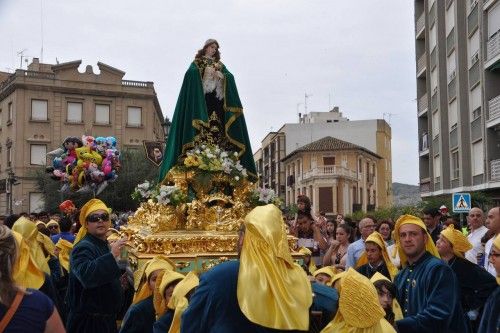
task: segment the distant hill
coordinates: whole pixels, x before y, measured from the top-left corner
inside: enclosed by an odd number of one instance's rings
[[[419,186],[399,183],[396,182],[392,184],[393,200],[395,206],[414,205],[421,201],[420,195],[420,191]]]

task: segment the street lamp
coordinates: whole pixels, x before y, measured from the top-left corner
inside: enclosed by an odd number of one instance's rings
[[[13,171],[9,169],[8,173],[6,187],[7,185],[6,191],[7,189],[8,199],[8,208],[9,214],[13,215],[13,199],[12,186],[15,185],[19,185],[20,183],[17,177]]]

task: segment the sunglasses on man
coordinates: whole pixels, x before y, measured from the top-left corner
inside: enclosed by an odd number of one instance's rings
[[[109,219],[109,214],[107,213],[104,213],[100,214],[92,214],[88,216],[86,220],[91,223],[95,223],[101,220],[102,221],[108,221]]]

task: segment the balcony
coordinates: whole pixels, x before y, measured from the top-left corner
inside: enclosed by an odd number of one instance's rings
[[[427,94],[424,94],[423,96],[418,99],[417,105],[418,111],[418,115],[420,116],[426,112],[428,111],[428,101]]]
[[[500,95],[488,101],[489,111],[488,120],[486,126],[488,128],[494,127],[500,125]]]
[[[426,53],[424,52],[419,58],[417,62],[417,77],[425,77],[426,65]]]
[[[426,182],[424,182],[420,183],[420,193],[429,193],[430,191],[430,182],[428,181]]]
[[[490,171],[491,175],[490,180],[493,181],[500,181],[500,159],[495,159],[497,160],[491,160],[490,163]]]
[[[425,32],[424,34],[425,28],[425,12],[422,12],[422,13],[417,20],[415,25],[415,29],[416,39],[421,39],[425,38]]]
[[[315,178],[320,177],[329,177],[338,178],[336,177],[350,178],[356,181],[358,177],[356,172],[345,167],[341,166],[322,166],[311,169],[303,174],[303,179],[306,180]]]
[[[486,68],[489,68],[496,64],[500,59],[500,31],[498,31],[490,37],[487,43],[487,62],[485,65]]]

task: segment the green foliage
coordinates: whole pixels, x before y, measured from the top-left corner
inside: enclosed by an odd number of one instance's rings
[[[395,222],[401,215],[410,214],[410,215],[421,216],[421,206],[407,205],[407,206],[403,206],[381,207],[374,211],[369,212],[357,211],[353,213],[345,216],[350,218],[354,221],[358,221],[367,215],[371,215],[377,219],[377,221],[382,220],[390,219]]]
[[[131,196],[136,186],[146,180],[154,181],[158,176],[158,168],[151,163],[146,157],[144,151],[130,150],[126,149],[122,151],[120,159],[122,166],[118,174],[118,178],[115,182],[111,183],[96,197],[102,200],[116,211],[122,211],[135,210],[138,206],[138,202],[133,200]],[[59,191],[63,184],[50,178],[50,174],[45,173],[45,168],[43,167],[34,172],[32,176],[36,179],[37,189],[44,194],[45,206],[45,210],[52,212],[58,212],[58,206],[63,200],[71,199],[77,207],[81,207],[85,202],[94,197],[92,193],[80,193],[76,192],[62,193]]]

